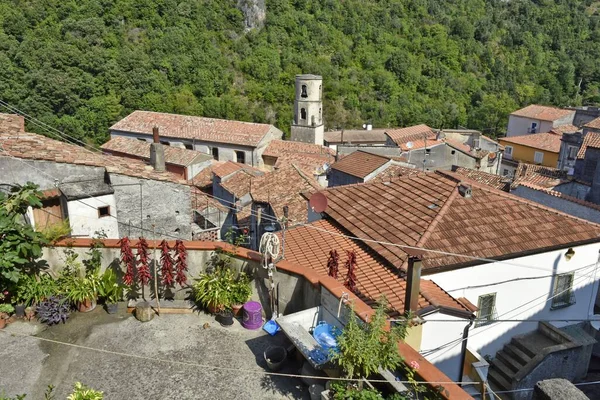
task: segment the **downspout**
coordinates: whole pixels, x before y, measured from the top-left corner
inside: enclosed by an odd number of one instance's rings
[[[470,321],[469,324],[464,327],[463,333],[461,349],[460,375],[459,376],[457,380],[457,382],[463,382],[464,367],[465,369],[464,364],[466,359],[467,343],[468,336],[470,327],[473,325],[475,319],[473,315],[470,317]],[[463,384],[460,385],[463,386]]]

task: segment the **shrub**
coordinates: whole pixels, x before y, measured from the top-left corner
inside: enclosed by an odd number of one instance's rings
[[[103,392],[92,389],[81,383],[77,382],[74,386],[74,390],[72,394],[67,397],[67,400],[103,400]]]
[[[65,323],[69,316],[70,312],[70,306],[66,298],[62,296],[53,296],[48,299],[41,302],[36,309],[36,313],[41,322],[51,325],[57,324],[61,322]]]

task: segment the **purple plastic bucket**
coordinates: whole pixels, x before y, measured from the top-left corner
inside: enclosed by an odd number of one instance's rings
[[[251,301],[244,304],[243,309],[243,318],[242,325],[247,329],[257,329],[261,328],[263,324],[262,317],[262,307],[260,303],[255,301]]]

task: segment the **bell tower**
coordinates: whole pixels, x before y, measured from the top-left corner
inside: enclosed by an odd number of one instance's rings
[[[322,110],[322,77],[317,75],[307,74],[296,75],[295,86],[294,119],[291,128],[291,140],[322,145],[323,145],[324,130]]]

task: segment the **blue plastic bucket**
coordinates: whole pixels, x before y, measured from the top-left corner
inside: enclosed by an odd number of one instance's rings
[[[320,322],[314,329],[313,336],[317,342],[322,348],[326,350],[333,349],[337,349],[337,337],[339,336],[340,332],[338,328],[332,325],[328,324],[324,322]]]

